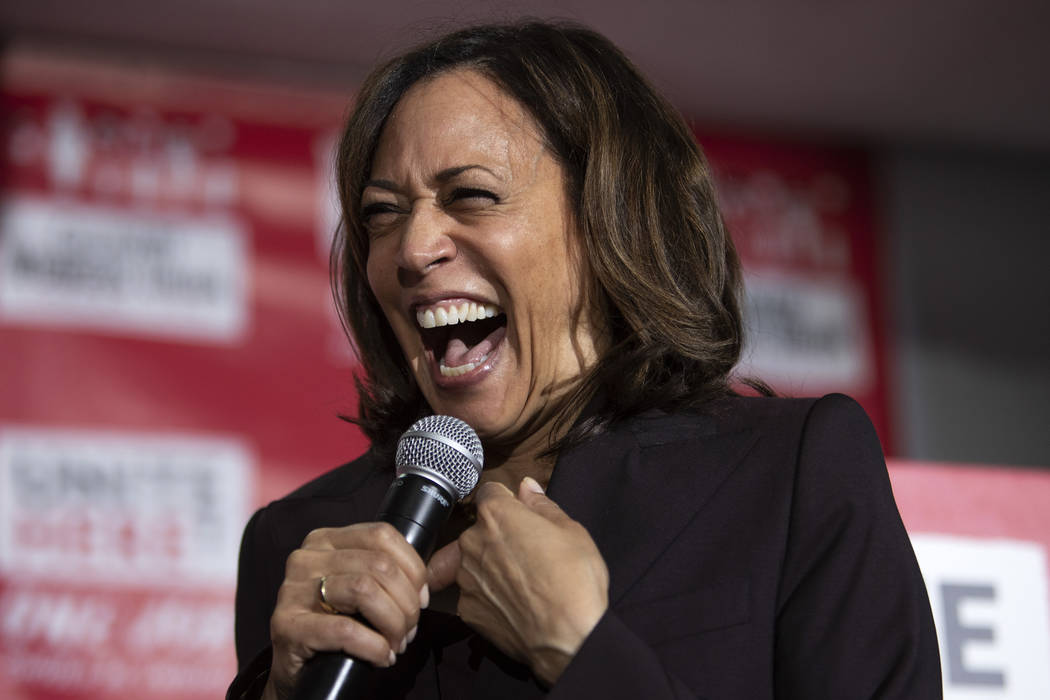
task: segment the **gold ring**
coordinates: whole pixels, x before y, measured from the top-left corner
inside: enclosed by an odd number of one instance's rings
[[[327,601],[326,592],[326,576],[322,576],[320,579],[319,592],[319,603],[323,611],[329,614],[341,614],[339,610],[338,610]]]

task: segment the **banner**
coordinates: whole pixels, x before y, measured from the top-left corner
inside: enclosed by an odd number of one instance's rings
[[[817,396],[838,391],[854,397],[871,417],[887,454],[894,451],[888,416],[885,348],[883,343],[880,274],[867,155],[857,150],[722,136],[698,131],[697,136],[714,170],[722,212],[745,268],[745,317],[747,340],[739,372],[766,380],[781,396]]]
[[[1050,596],[1048,590],[1050,539],[1050,475],[1047,471],[913,462],[890,460],[890,474],[897,503],[910,534],[925,579],[937,625],[946,700],[1027,700],[1050,697]]]
[[[338,416],[355,412],[354,357],[333,309],[328,280],[328,247],[337,222],[331,154],[349,96],[233,83],[22,52],[4,54],[0,188],[0,695],[9,698],[211,698],[221,696],[234,673],[232,618],[239,535],[252,510],[363,452],[362,434]],[[749,287],[747,372],[768,379],[784,394],[844,391],[860,399],[888,444],[875,260],[865,156],[861,153],[700,135],[715,169],[722,204],[745,265]]]
[[[7,54],[4,65],[2,198],[0,202],[0,696],[7,698],[221,698],[236,669],[233,648],[233,599],[240,534],[251,510],[363,451],[364,439],[338,414],[354,412],[353,357],[332,307],[326,254],[335,222],[331,192],[331,148],[345,99],[23,54]]]

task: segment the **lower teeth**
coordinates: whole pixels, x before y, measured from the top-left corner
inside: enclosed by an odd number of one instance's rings
[[[442,376],[451,377],[460,376],[473,370],[487,359],[488,355],[487,354],[474,363],[468,363],[454,367],[449,367],[445,365],[443,359],[439,365],[439,370]]]

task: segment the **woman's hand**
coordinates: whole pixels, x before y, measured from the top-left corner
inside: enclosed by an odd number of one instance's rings
[[[424,562],[402,536],[388,523],[374,522],[333,529],[318,529],[308,535],[300,548],[289,556],[271,623],[273,661],[264,698],[287,698],[303,664],[317,652],[338,650],[381,667],[390,666],[414,636],[420,610],[429,600]],[[320,584],[322,575],[325,579],[325,593],[328,604],[345,615],[328,613],[321,607]],[[373,628],[353,618],[349,614],[361,614]]]
[[[430,585],[437,590],[455,581],[460,589],[458,612],[461,618],[507,654],[529,664],[539,679],[553,686],[608,607],[608,571],[604,561],[586,529],[563,512],[531,477],[523,480],[516,495],[501,484],[488,482],[476,491],[477,520],[457,541],[436,552],[427,568]]]

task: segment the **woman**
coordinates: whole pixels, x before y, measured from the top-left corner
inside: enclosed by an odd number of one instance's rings
[[[577,27],[532,23],[463,29],[378,68],[364,86],[343,137],[338,162],[344,226],[334,252],[337,297],[361,355],[360,423],[373,442],[370,452],[257,512],[245,530],[237,602],[237,641],[241,670],[230,696],[287,698],[304,663],[317,651],[338,650],[381,667],[381,697],[932,698],[941,694],[937,650],[926,591],[893,501],[878,442],[864,414],[850,399],[792,400],[735,396],[728,379],[740,352],[739,263],[717,210],[707,167],[687,127],[608,40]],[[391,450],[400,433],[430,412],[457,416],[472,425],[483,440],[487,464],[479,488],[456,515],[428,566],[389,525],[369,522],[391,478]]]

